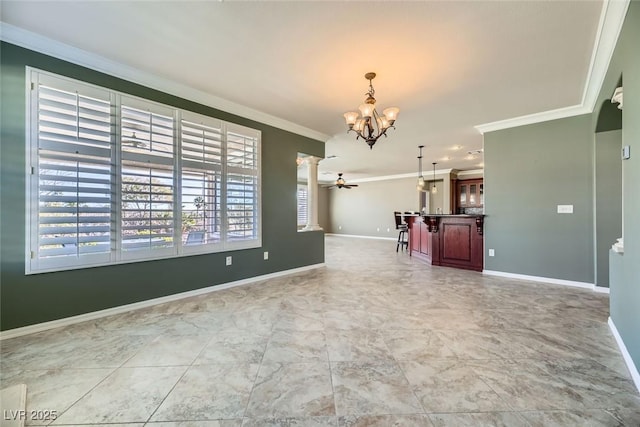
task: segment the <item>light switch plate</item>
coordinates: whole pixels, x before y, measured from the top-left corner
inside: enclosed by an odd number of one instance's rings
[[[226,259],[226,266],[228,266],[232,265],[232,256],[227,256]]]
[[[631,146],[627,145],[623,147],[622,152],[622,159],[625,160],[630,159],[630,147]]]
[[[557,205],[557,213],[565,213],[572,214],[573,212],[573,205]]]

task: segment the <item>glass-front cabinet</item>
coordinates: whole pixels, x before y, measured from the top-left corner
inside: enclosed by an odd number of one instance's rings
[[[456,182],[456,197],[457,205],[456,213],[464,213],[464,208],[482,208],[484,204],[484,196],[483,179],[472,179],[470,180],[461,180]]]
[[[466,206],[467,202],[467,184],[463,184],[458,186],[458,195],[459,193],[458,200],[458,205],[461,206]]]

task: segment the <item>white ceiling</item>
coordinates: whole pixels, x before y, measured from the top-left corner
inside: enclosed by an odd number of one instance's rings
[[[320,163],[321,179],[334,180],[336,172],[344,172],[348,180],[417,172],[418,145],[424,145],[424,169],[431,170],[431,162],[438,162],[437,169],[481,169],[483,156],[469,156],[466,152],[482,148],[482,136],[473,126],[496,121],[582,104],[603,1],[536,1],[318,2],[94,1],[2,1],[2,21],[11,25],[161,78],[166,79],[308,128],[316,135],[326,135],[326,154],[338,156]],[[363,75],[370,70],[378,74],[374,84],[379,107],[396,106],[401,110],[396,126],[370,150],[362,140],[356,142],[354,133],[347,134],[342,113],[357,109],[368,87]]]

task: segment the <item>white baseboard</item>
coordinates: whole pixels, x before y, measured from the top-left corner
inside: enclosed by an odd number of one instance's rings
[[[83,314],[27,326],[3,331],[0,332],[0,341],[56,328],[67,326],[86,321],[93,320],[117,314],[121,314],[130,311],[200,295],[266,280],[298,273],[318,268],[325,267],[325,262],[267,274],[212,286],[138,302]]]
[[[483,270],[483,274],[517,279],[540,282],[560,285],[584,288],[603,293],[608,293],[608,288],[597,287],[592,283],[573,281],[538,276],[534,276],[489,270]]]
[[[640,374],[631,357],[622,338],[619,333],[611,317],[608,317],[608,324],[613,334],[617,344],[623,356],[625,362],[637,389],[640,393]]]
[[[392,241],[396,242],[398,238],[388,237],[371,236],[359,235],[341,234],[335,233],[325,233],[325,235],[330,236],[348,237],[353,238],[369,239],[384,240]]]
[[[593,288],[594,292],[601,293],[610,294],[610,288],[608,287],[603,287],[594,285]]]

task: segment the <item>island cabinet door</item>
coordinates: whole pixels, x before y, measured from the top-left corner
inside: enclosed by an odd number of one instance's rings
[[[427,224],[421,221],[421,228],[420,226],[421,231],[420,236],[420,252],[425,255],[431,256],[432,252],[432,233],[429,232]]]
[[[419,252],[420,250],[420,230],[421,222],[414,222],[413,226],[410,231],[410,248],[411,252]]]
[[[419,236],[420,232],[420,218],[413,216],[407,216],[406,219],[408,226],[408,239],[409,253],[413,255],[413,252],[419,252],[420,242]]]
[[[453,220],[442,224],[440,231],[441,235],[440,246],[440,265],[463,268],[481,271],[483,266],[482,257],[482,237],[479,233],[475,224],[470,221],[457,221]]]

